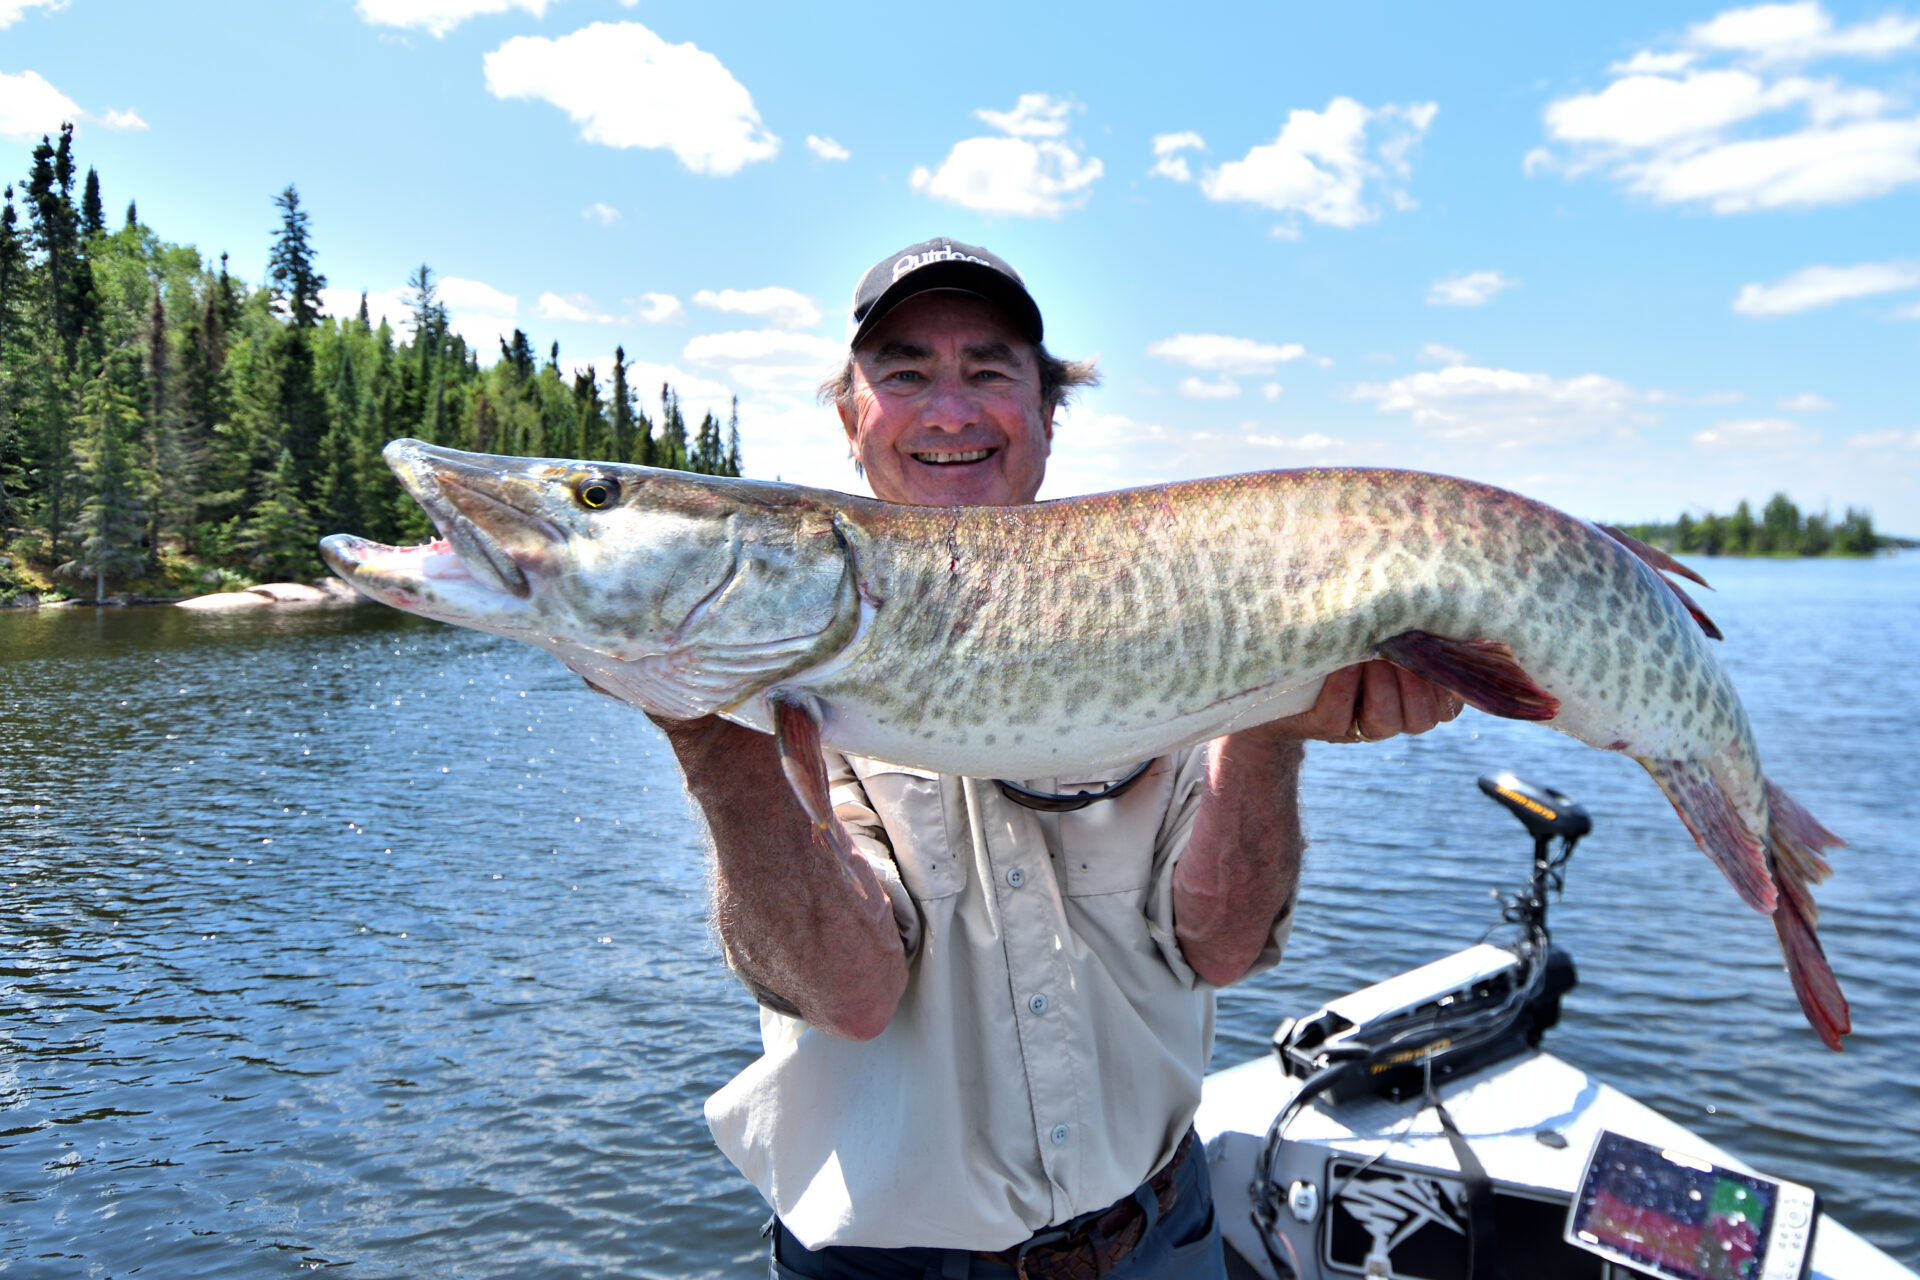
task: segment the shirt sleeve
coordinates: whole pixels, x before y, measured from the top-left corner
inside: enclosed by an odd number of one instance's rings
[[[891,839],[865,788],[845,754],[828,750],[823,752],[827,770],[830,800],[836,817],[846,829],[857,853],[864,858],[887,894],[907,958],[910,962],[918,952],[924,934],[920,913],[907,890],[893,855]]]
[[[1187,987],[1205,982],[1189,966],[1179,946],[1174,926],[1173,891],[1174,871],[1189,844],[1194,823],[1203,797],[1209,756],[1208,743],[1175,752],[1168,760],[1174,775],[1172,791],[1156,844],[1154,874],[1149,886],[1146,908],[1149,933],[1168,965]],[[1298,881],[1278,916],[1261,951],[1243,978],[1271,969],[1279,963],[1292,927],[1299,889]]]

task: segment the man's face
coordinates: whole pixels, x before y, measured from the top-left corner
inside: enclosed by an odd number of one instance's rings
[[[973,295],[935,291],[913,297],[889,313],[854,353],[852,403],[839,408],[843,424],[874,495],[884,500],[915,505],[1005,505],[1031,502],[1040,487],[1051,442],[1051,409],[1043,408],[1033,346],[993,305]]]

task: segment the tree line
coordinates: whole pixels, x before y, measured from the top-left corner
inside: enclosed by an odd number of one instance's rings
[[[1793,556],[1870,555],[1880,551],[1912,543],[1876,533],[1870,511],[1848,506],[1844,518],[1836,523],[1826,511],[1804,513],[1783,493],[1776,493],[1756,515],[1744,498],[1729,516],[1710,512],[1698,517],[1683,512],[1673,523],[1655,522],[1623,526],[1637,538],[1670,551],[1715,556]]]
[[[527,335],[517,329],[488,367],[451,325],[428,266],[408,280],[411,323],[402,334],[370,319],[364,293],[357,317],[326,316],[310,218],[291,184],[279,194],[266,281],[250,286],[191,247],[162,240],[129,201],[120,227],[109,227],[96,169],[78,183],[70,124],[35,146],[26,178],[0,195],[0,601],[41,581],[64,580],[100,598],[111,586],[187,587],[200,582],[312,577],[320,571],[314,544],[320,532],[350,531],[387,542],[419,541],[433,530],[379,457],[385,443],[402,435],[481,452],[621,461],[720,475],[741,474],[737,400],[725,425],[709,412],[690,430],[673,388],[663,384],[650,417],[619,347],[605,378],[590,365],[570,375],[560,369],[557,341],[541,360]]]

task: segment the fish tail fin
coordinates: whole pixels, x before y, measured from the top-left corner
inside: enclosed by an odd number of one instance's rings
[[[1701,849],[1717,864],[1744,901],[1761,913],[1773,913],[1777,900],[1776,884],[1768,866],[1766,846],[1742,818],[1723,786],[1704,761],[1654,760],[1642,758],[1638,761],[1656,781]]]
[[[1832,873],[1820,850],[1842,846],[1845,842],[1825,827],[1770,779],[1764,786],[1769,810],[1768,847],[1779,892],[1773,919],[1794,989],[1805,1017],[1828,1048],[1841,1050],[1840,1037],[1851,1031],[1850,1009],[1816,934],[1818,912],[1809,887],[1823,881]]]

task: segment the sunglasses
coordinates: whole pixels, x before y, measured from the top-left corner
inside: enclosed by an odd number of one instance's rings
[[[1004,779],[994,779],[995,785],[1006,799],[1023,807],[1043,812],[1058,813],[1078,811],[1098,802],[1118,798],[1134,786],[1148,771],[1154,762],[1150,760],[1140,764],[1126,775],[1097,790],[1068,793],[1053,793],[1037,791]]]

